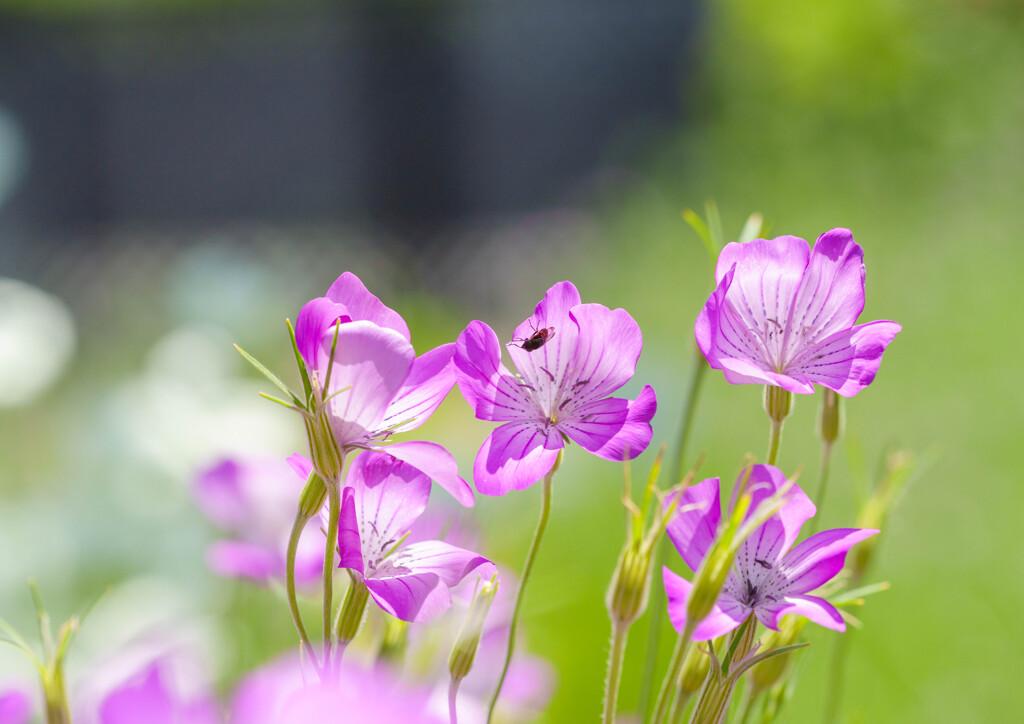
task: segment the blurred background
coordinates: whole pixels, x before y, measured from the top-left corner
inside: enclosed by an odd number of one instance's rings
[[[693,321],[712,286],[712,264],[680,213],[715,198],[728,236],[736,237],[749,212],[762,212],[774,234],[814,237],[834,226],[849,227],[865,250],[868,297],[862,321],[893,318],[903,325],[874,384],[847,405],[847,437],[837,450],[824,525],[853,526],[857,479],[876,479],[888,453],[908,449],[924,463],[887,523],[871,578],[893,583],[858,613],[866,627],[850,634],[844,722],[1010,721],[1019,717],[1024,576],[1019,459],[1022,389],[1020,201],[1024,184],[1024,5],[1014,0],[852,0],[778,3],[462,1],[363,3],[191,0],[2,0],[0,24],[0,615],[28,633],[33,617],[26,580],[35,576],[57,620],[80,611],[109,587],[71,656],[72,679],[116,640],[157,620],[197,642],[220,689],[292,643],[291,623],[279,594],[215,577],[203,558],[217,532],[198,512],[190,491],[195,470],[226,454],[285,455],[303,446],[299,421],[256,395],[267,387],[231,348],[234,341],[294,380],[284,321],[347,269],[408,320],[418,352],[454,339],[470,319],[483,319],[507,337],[554,281],[572,279],[586,300],[627,309],[640,322],[646,342],[630,395],[649,382],[658,391],[655,443],[675,441],[690,367]],[[572,449],[556,479],[553,518],[531,587],[525,621],[529,650],[555,664],[559,678],[543,723],[598,717],[609,631],[602,598],[622,541],[621,468]],[[714,372],[705,380],[689,452],[706,452],[702,474],[732,482],[745,452],[763,455],[768,434],[758,388],[729,386]],[[518,570],[535,523],[538,487],[500,499],[480,499],[474,513],[486,534],[484,553]],[[466,472],[489,429],[454,392],[421,434],[449,446]],[[785,722],[821,722],[832,636],[814,635]],[[800,398],[787,426],[779,463],[817,477],[816,399]],[[630,637],[620,707],[637,706],[649,613]],[[0,650],[0,681],[31,682],[29,666]],[[643,477],[653,459],[653,447],[633,467]]]

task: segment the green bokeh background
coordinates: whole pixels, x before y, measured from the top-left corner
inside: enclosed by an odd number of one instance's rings
[[[659,394],[654,443],[674,441],[691,357],[692,324],[711,286],[711,263],[680,212],[714,197],[733,236],[751,211],[764,213],[772,232],[812,238],[832,227],[848,226],[865,250],[868,302],[861,320],[894,319],[903,325],[872,385],[847,405],[847,432],[875,471],[891,450],[909,450],[928,463],[900,501],[883,535],[872,578],[893,583],[858,613],[866,626],[852,633],[843,715],[846,722],[1013,722],[1024,708],[1020,659],[1024,577],[1019,470],[1022,394],[1021,196],[1024,189],[1024,6],[1016,2],[861,1],[762,3],[727,0],[707,7],[695,82],[684,91],[693,115],[684,130],[663,133],[629,164],[570,207],[516,221],[490,235],[491,254],[447,257],[447,267],[493,285],[483,298],[405,285],[406,276],[433,263],[362,228],[257,228],[255,246],[243,251],[228,233],[209,233],[182,250],[153,232],[131,256],[59,259],[46,289],[72,304],[80,341],[75,363],[54,388],[30,406],[0,412],[0,614],[28,631],[32,620],[25,578],[36,575],[57,618],[81,609],[105,586],[151,586],[214,641],[211,667],[222,687],[291,642],[288,614],[276,595],[216,579],[203,564],[203,549],[215,536],[187,497],[187,474],[223,446],[280,453],[301,448],[298,421],[254,397],[261,384],[229,347],[236,340],[277,370],[290,369],[281,322],[348,268],[409,321],[418,351],[452,339],[474,317],[509,332],[556,280],[572,279],[586,300],[629,309],[644,330],[645,346],[630,395],[649,382]],[[602,597],[623,537],[620,468],[572,449],[556,479],[553,517],[531,586],[525,619],[529,649],[556,665],[559,685],[544,722],[592,721],[598,718],[609,632]],[[690,451],[707,453],[702,472],[732,482],[743,454],[765,452],[767,425],[755,387],[731,387],[711,372],[701,395]],[[532,531],[540,495],[537,487],[499,499],[481,499],[476,509],[492,558],[518,569]],[[450,447],[467,472],[490,424],[476,421],[455,393],[421,433]],[[834,636],[814,633],[785,722],[820,722],[825,674]],[[816,399],[800,398],[785,432],[779,465],[817,480]],[[855,516],[849,449],[838,447],[824,525],[852,526]],[[649,614],[633,629],[619,704],[625,711],[636,705]],[[118,622],[101,607],[83,631],[78,666]],[[323,253],[300,259],[288,250],[295,237]],[[2,671],[24,680],[26,669],[5,651]],[[649,451],[633,467],[644,476],[654,454]]]

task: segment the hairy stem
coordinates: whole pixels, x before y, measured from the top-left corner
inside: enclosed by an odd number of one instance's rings
[[[327,487],[328,493],[329,518],[327,527],[323,569],[323,593],[322,612],[323,650],[324,672],[327,677],[331,677],[332,663],[332,651],[333,633],[332,626],[334,564],[336,556],[338,529],[340,514],[340,493],[337,480],[330,482]]]
[[[509,639],[504,665],[488,709],[487,723],[491,724],[496,705],[510,665],[514,652],[520,615],[525,591],[543,535],[547,526],[550,513],[553,476],[558,466],[558,461],[551,471],[544,477],[542,485],[542,502],[539,520],[524,564],[511,620]]]
[[[612,626],[611,648],[609,654],[607,674],[605,686],[605,694],[603,724],[614,724],[617,698],[621,678],[622,668],[629,628],[628,624],[618,622],[613,619]]]
[[[769,447],[767,455],[767,464],[775,466],[780,445],[783,425],[783,421],[770,419],[770,436]]]
[[[301,511],[297,514],[288,542],[286,562],[286,595],[293,622],[299,634],[301,643],[319,675],[322,673],[318,657],[304,626],[299,609],[297,599],[295,575],[295,562],[299,540],[308,520]]]
[[[684,630],[677,641],[668,669],[657,699],[653,716],[651,720],[652,724],[664,724],[667,720],[670,705],[676,694],[677,684],[696,623],[688,619]]]

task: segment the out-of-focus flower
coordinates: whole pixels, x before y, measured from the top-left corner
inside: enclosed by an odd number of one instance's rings
[[[883,321],[854,325],[864,306],[865,271],[862,251],[849,230],[837,228],[820,235],[812,252],[805,240],[791,236],[727,244],[718,257],[716,272],[717,287],[698,316],[695,327],[696,341],[711,367],[722,370],[728,382],[774,385],[795,393],[813,394],[815,382],[849,398],[874,381],[885,348],[902,328],[897,322]]]
[[[372,722],[376,724],[445,724],[448,719],[430,713],[427,706],[429,691],[403,684],[385,667],[364,669],[348,661],[340,663],[336,684],[322,684],[315,675],[304,677],[298,659],[289,658],[274,662],[251,674],[240,684],[235,693],[229,721],[233,724],[308,724],[313,721],[328,724],[351,724]]]
[[[403,318],[372,295],[355,275],[345,271],[329,289],[326,296],[309,301],[298,314],[295,332],[298,349],[311,376],[320,387],[334,439],[343,454],[356,449],[382,450],[424,472],[465,505],[473,505],[473,491],[458,474],[456,461],[444,447],[433,442],[413,441],[382,446],[393,434],[412,430],[424,424],[454,385],[453,344],[442,345],[417,358],[410,342],[410,332]]]
[[[692,638],[697,642],[711,639],[735,629],[752,613],[768,628],[778,631],[779,619],[788,614],[799,614],[824,627],[845,631],[844,619],[831,603],[808,593],[831,579],[842,570],[848,550],[856,543],[879,532],[873,529],[831,529],[816,534],[793,547],[803,523],[815,514],[816,507],[795,483],[786,495],[786,501],[778,512],[751,533],[741,545],[712,612],[698,624]],[[667,528],[668,535],[690,569],[696,571],[715,540],[721,518],[718,478],[711,478],[684,491],[679,502],[679,511]],[[680,632],[685,627],[687,602],[693,585],[665,567],[664,578],[670,620]],[[751,511],[787,483],[781,471],[772,466],[758,465],[752,467],[746,487],[752,498]],[[745,471],[736,485],[742,485]]]
[[[501,345],[494,331],[482,321],[471,322],[456,341],[455,363],[458,385],[479,419],[504,422],[489,435],[475,459],[474,476],[478,491],[490,495],[502,495],[513,489],[522,490],[538,481],[551,470],[568,439],[594,454],[613,461],[636,457],[647,448],[652,435],[651,420],[656,410],[656,396],[651,386],[645,386],[636,400],[607,397],[633,377],[642,346],[642,334],[635,320],[623,309],[611,310],[601,304],[582,304],[578,290],[568,281],[552,285],[531,316],[516,328],[513,339],[521,344],[506,345],[520,376],[513,375],[501,362]]]
[[[368,451],[357,456],[348,469],[342,494],[338,541],[340,565],[358,574],[379,606],[388,613],[406,621],[429,621],[449,608],[451,603],[450,589],[474,571],[487,579],[495,573],[494,566],[485,558],[475,553],[438,540],[405,543],[405,536],[425,509],[430,493],[431,479],[413,466],[384,453]],[[326,525],[326,510],[322,518]]]
[[[0,724],[28,724],[32,713],[32,705],[29,695],[18,689],[13,689],[0,694]]]
[[[103,724],[137,724],[142,721],[151,724],[216,724],[221,721],[213,698],[209,695],[186,697],[179,692],[172,681],[173,675],[169,668],[165,668],[161,661],[154,661],[140,672],[109,693],[100,706],[99,721]]]
[[[287,544],[295,512],[295,502],[306,480],[285,461],[272,459],[236,459],[226,458],[203,470],[196,476],[193,486],[193,494],[199,507],[209,519],[232,535],[232,540],[215,542],[208,551],[208,561],[212,569],[221,576],[246,578],[265,585],[272,579],[284,579]],[[323,539],[317,521],[310,521],[300,540],[296,560],[296,580],[299,586],[319,580],[323,566]]]

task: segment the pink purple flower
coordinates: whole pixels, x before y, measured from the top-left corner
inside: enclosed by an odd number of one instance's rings
[[[646,385],[635,400],[607,397],[633,377],[642,346],[642,334],[635,320],[623,309],[611,310],[600,304],[582,304],[578,290],[567,280],[551,287],[532,315],[515,329],[513,340],[531,340],[541,329],[548,332],[543,344],[530,350],[519,342],[503,345],[493,330],[483,322],[473,321],[461,334],[456,343],[455,362],[458,385],[479,419],[506,423],[492,431],[475,458],[474,475],[478,491],[490,495],[502,495],[513,489],[522,490],[535,483],[550,471],[568,439],[590,452],[611,461],[635,457],[645,450],[652,438],[651,420],[656,410],[656,394]],[[506,347],[520,375],[511,374],[501,361],[501,348]]]
[[[805,240],[791,236],[727,244],[720,254],[716,266],[716,288],[697,318],[695,329],[696,341],[711,367],[722,370],[728,382],[776,385],[795,393],[814,393],[813,382],[851,397],[873,381],[885,349],[902,327],[891,320],[854,324],[865,306],[863,252],[848,229],[837,228],[820,235],[812,251]]]
[[[186,696],[181,693],[173,680],[173,671],[168,667],[164,667],[161,661],[154,661],[109,693],[100,705],[99,724],[137,724],[142,721],[151,724],[216,724],[222,720],[212,697],[204,694]]]
[[[197,475],[193,487],[193,494],[198,505],[208,518],[231,535],[231,539],[217,542],[210,547],[207,556],[210,567],[222,576],[245,578],[264,585],[274,579],[284,580],[287,544],[295,512],[295,504],[306,479],[284,460],[268,459],[234,459],[226,458],[203,470]],[[296,582],[301,586],[319,580],[323,567],[323,539],[317,521],[311,521],[300,539],[296,559]]]
[[[296,321],[296,343],[308,369],[322,387],[330,371],[330,388],[324,391],[331,427],[339,447],[345,452],[357,449],[381,450],[393,434],[410,431],[422,425],[440,404],[454,384],[453,344],[442,345],[416,358],[411,344],[409,330],[403,318],[372,295],[355,275],[345,271],[332,285],[325,296],[308,302],[301,310]],[[442,445],[424,441],[412,441],[387,445],[386,452],[426,473],[466,506],[473,504],[473,491],[458,474],[456,461]]]
[[[422,540],[410,543],[404,539],[427,505],[431,484],[430,478],[415,467],[384,453],[368,451],[358,455],[348,469],[342,494],[338,541],[341,567],[349,568],[362,579],[376,603],[386,612],[402,620],[420,622],[432,620],[451,606],[450,589],[474,572],[486,578],[494,574],[494,566],[485,558],[475,553],[439,540]]]
[[[847,552],[854,544],[879,532],[872,529],[833,529],[820,532],[794,546],[803,523],[815,514],[816,507],[797,485],[793,485],[778,513],[756,529],[742,544],[716,604],[710,615],[697,625],[692,640],[701,641],[712,639],[736,628],[751,614],[769,628],[777,630],[779,621],[784,615],[797,614],[827,628],[843,631],[846,626],[838,610],[826,600],[810,593],[837,575],[843,568]],[[680,511],[667,528],[668,535],[690,569],[696,571],[712,544],[720,524],[719,478],[712,478],[686,489],[679,500]],[[687,603],[692,584],[666,568],[663,572],[670,620],[678,631],[685,627]],[[751,510],[782,487],[786,481],[781,471],[773,466],[754,465],[745,489],[752,494]],[[736,484],[741,485],[745,472]]]
[[[25,692],[18,689],[14,689],[0,693],[0,724],[27,724],[31,717],[33,707],[30,698]]]

